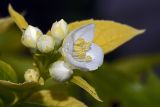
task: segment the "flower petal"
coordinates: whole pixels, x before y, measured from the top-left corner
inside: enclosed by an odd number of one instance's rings
[[[83,26],[78,29],[75,30],[68,35],[71,36],[74,40],[75,42],[78,38],[82,38],[86,41],[91,42],[92,41],[94,37],[94,33],[95,25],[93,24],[90,24]]]
[[[103,52],[101,48],[95,44],[92,44],[91,48],[86,54],[87,56],[91,56],[92,57],[92,61],[87,62],[85,61],[78,61],[74,58],[73,58],[72,54],[70,54],[66,53],[66,57],[65,57],[67,62],[68,62],[76,68],[81,69],[83,71],[92,71],[98,69],[98,67],[102,65],[104,56]]]
[[[86,63],[86,68],[90,70],[90,71],[98,69],[98,67],[102,65],[103,63],[104,54],[102,49],[97,45],[93,43],[92,42],[91,48],[86,54],[87,56],[91,56],[92,57],[92,61]]]
[[[75,60],[77,59],[73,58],[72,54],[70,54],[66,53],[66,57],[65,58],[66,62],[68,62],[71,66],[72,64],[73,69],[78,69],[76,68],[81,69],[86,71],[87,70],[88,70],[85,65],[86,62],[82,61],[84,62],[80,61],[82,62]]]

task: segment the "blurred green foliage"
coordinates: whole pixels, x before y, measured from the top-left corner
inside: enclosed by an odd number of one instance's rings
[[[93,103],[92,107],[112,107],[114,103],[115,104],[120,105],[120,107],[153,107],[151,106],[159,107],[160,105],[159,101],[160,97],[160,81],[157,74],[154,72],[154,68],[160,65],[160,55],[145,55],[141,56],[137,56],[124,58],[117,60],[116,60],[108,64],[105,64],[99,69],[95,72],[89,74],[85,76],[88,81],[93,84],[94,87],[96,87],[98,93],[104,102],[102,103],[98,103],[94,101],[95,103]],[[90,100],[86,101],[90,103]],[[90,98],[84,98],[87,99],[92,99]]]

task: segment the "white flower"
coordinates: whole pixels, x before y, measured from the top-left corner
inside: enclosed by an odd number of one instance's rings
[[[43,53],[47,53],[52,51],[54,48],[55,43],[54,39],[50,36],[46,35],[41,35],[38,39],[37,43],[37,47],[39,50],[40,51]]]
[[[52,64],[51,65],[49,69],[49,70],[51,77],[58,81],[62,82],[70,78],[70,77],[73,73],[72,69],[70,68],[68,64],[63,61],[58,61]]]
[[[30,25],[29,25],[24,32],[21,39],[22,44],[29,48],[36,48],[36,43],[40,35],[42,35],[42,31],[41,33],[40,29],[37,28]]]
[[[62,19],[61,20],[57,22],[56,20],[55,24],[54,22],[51,29],[51,33],[53,37],[57,39],[59,41],[63,40],[65,37],[68,31],[67,23]]]
[[[25,72],[24,77],[26,82],[38,82],[40,76],[39,72],[33,69],[29,69]]]
[[[90,71],[95,70],[100,66],[101,66],[103,62],[104,54],[101,48],[97,45],[93,43],[92,42],[92,41],[94,37],[94,32],[95,26],[94,24],[91,24],[83,26],[82,27],[78,29],[73,31],[64,39],[62,47],[62,54],[67,62],[69,62],[73,67],[78,68],[85,71]]]

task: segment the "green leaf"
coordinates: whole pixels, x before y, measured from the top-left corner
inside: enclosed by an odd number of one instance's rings
[[[111,107],[113,103],[118,103],[122,107],[152,107],[152,105],[158,107],[160,106],[158,99],[160,99],[160,82],[159,78],[155,75],[148,73],[148,69],[149,70],[153,67],[158,66],[159,68],[160,62],[160,55],[143,55],[139,56],[135,56],[123,58],[114,61],[108,64],[104,63],[97,71],[93,72],[87,73],[85,78],[86,78],[89,83],[92,83],[103,100],[104,103],[93,103],[94,107],[104,107],[108,106]],[[87,99],[91,97],[85,96],[81,97]],[[135,76],[139,78],[133,79],[130,77],[136,77]]]
[[[160,97],[160,80],[157,75],[156,76],[152,70],[149,70],[145,73],[147,74],[145,78],[145,81],[142,83],[137,81],[133,83],[131,83],[125,86],[123,97],[122,102],[122,107],[159,107],[160,105],[159,101]]]
[[[25,49],[23,45],[22,45],[20,41],[21,39],[21,34],[22,36],[21,32],[18,27],[14,24],[12,24],[12,25],[8,27],[5,31],[1,32],[0,33],[0,53],[4,53],[11,54],[19,52],[21,52]]]
[[[40,104],[30,102],[26,102],[24,103],[20,103],[17,105],[15,106],[18,107],[48,107]]]
[[[12,24],[13,24],[13,20],[9,17],[4,17],[6,18],[0,18],[0,33],[5,32],[3,31],[7,30],[8,27]]]
[[[141,56],[127,57],[116,60],[111,63],[112,68],[113,68],[123,73],[134,76],[133,74],[137,74],[141,72],[146,71],[152,67],[157,66],[155,65],[160,65],[160,55],[156,54],[158,55],[145,55]]]
[[[4,88],[13,90],[18,91],[25,91],[36,87],[40,86],[38,83],[32,82],[16,83],[10,82],[11,81],[0,80],[0,87],[4,87]]]
[[[82,78],[79,76],[73,76],[73,77],[70,81],[75,84],[79,86],[86,91],[91,95],[94,96],[92,97],[101,102],[103,102],[99,97],[97,93],[93,87],[89,84],[86,82],[88,81],[86,81]]]
[[[64,95],[63,93],[56,93],[52,91],[48,90],[41,90],[41,91],[33,93],[28,99],[26,102],[23,102],[29,104],[34,104],[43,106],[52,107],[88,107],[85,104],[72,97]]]
[[[5,107],[5,106],[2,99],[0,97],[0,107]]]
[[[110,67],[109,64],[104,63],[101,67],[94,72],[91,72],[87,73],[85,77],[89,83],[93,83],[92,84],[96,89],[96,90],[101,98],[103,99],[103,103],[98,103],[94,102],[91,104],[95,105],[91,107],[112,107],[112,103],[119,103],[120,97],[125,93],[121,94],[123,92],[123,88],[129,81],[127,77],[120,72],[118,72]],[[88,101],[90,101],[90,96],[85,95],[85,96],[81,97],[84,98]]]
[[[8,54],[3,54],[1,55],[1,59],[5,61],[5,62],[9,62],[10,64],[15,70],[16,71],[19,82],[23,82],[24,80],[24,73],[28,68],[32,68],[33,67],[32,63],[33,65],[33,60],[31,56],[30,57],[28,56],[23,55],[23,56],[19,54],[16,54],[16,55],[12,53],[12,55]]]
[[[5,104],[9,105],[14,103],[15,101],[16,103],[16,94],[12,92],[12,91],[1,86],[0,87],[0,99],[2,99],[4,104]],[[0,105],[0,107],[1,107],[1,106]]]
[[[28,24],[24,17],[14,10],[10,4],[8,7],[8,9],[9,13],[12,18],[20,29],[22,32],[24,28],[25,30],[26,28],[28,25]]]
[[[8,64],[0,60],[0,80],[7,80],[8,81],[17,82],[17,76],[13,68]]]

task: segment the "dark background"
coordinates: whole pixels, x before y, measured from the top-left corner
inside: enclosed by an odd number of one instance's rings
[[[160,1],[158,0],[0,0],[0,15],[1,17],[6,16],[8,15],[7,8],[8,4],[11,3],[15,10],[24,14],[25,14],[25,17],[30,24],[34,26],[37,26],[45,32],[50,28],[53,22],[62,18],[66,20],[68,23],[73,21],[93,18],[96,19],[101,19],[112,20],[127,24],[137,28],[142,29],[144,28],[148,30],[147,31],[146,33],[140,36],[136,37],[136,38],[117,49],[113,52],[105,56],[109,60],[111,60],[120,57],[125,56],[141,54],[152,54],[159,53],[160,51]]]

